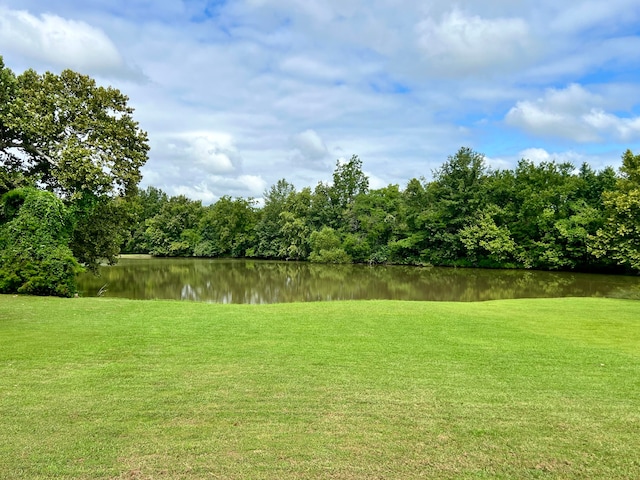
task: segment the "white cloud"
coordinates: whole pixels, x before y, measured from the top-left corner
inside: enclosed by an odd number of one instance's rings
[[[560,3],[556,0],[455,0],[367,0],[243,0],[207,3],[216,11],[205,12],[205,2],[98,0],[0,0],[0,53],[13,71],[33,67],[38,71],[85,62],[75,68],[91,75],[112,72],[114,86],[130,96],[136,119],[149,134],[152,149],[144,173],[144,184],[157,186],[171,194],[187,191],[206,202],[223,195],[260,196],[266,187],[285,177],[299,188],[330,180],[336,158],[358,154],[373,182],[405,184],[411,178],[429,175],[460,147],[467,144],[505,168],[516,164],[519,152],[535,147],[557,159],[567,150],[599,162],[615,163],[629,143],[638,139],[640,42],[635,25],[639,12],[636,0],[609,0],[604,8],[590,0]],[[138,66],[150,80],[147,84],[129,82],[126,64]],[[535,136],[513,135],[507,124]]]
[[[268,186],[264,179],[258,176],[252,175],[240,175],[235,177],[216,175],[208,175],[199,183],[187,185],[182,185],[176,188],[175,193],[188,195],[184,192],[193,192],[191,198],[196,198],[201,200],[205,203],[210,203],[225,195],[229,195],[233,197],[260,197]]]
[[[380,189],[388,186],[389,182],[386,180],[379,177],[375,174],[367,171],[362,172],[368,177],[369,183],[369,190],[375,190]]]
[[[329,153],[326,145],[322,138],[313,129],[309,129],[296,135],[292,139],[292,143],[295,148],[297,153],[296,157],[303,161],[308,161],[315,162],[326,159]]]
[[[201,201],[205,205],[213,203],[219,199],[219,196],[215,195],[208,187],[206,183],[203,182],[195,185],[179,185],[173,188],[172,195],[183,195],[193,200]]]
[[[522,159],[529,160],[535,164],[539,164],[543,162],[570,163],[577,168],[586,163],[591,166],[594,170],[599,170],[607,166],[611,166],[611,160],[612,156],[619,156],[619,152],[604,152],[597,154],[586,154],[574,150],[560,151],[550,151],[544,148],[538,147],[523,149],[515,154],[502,157],[485,158],[488,164],[495,169],[513,169],[517,162]]]
[[[529,160],[535,164],[538,164],[544,162],[550,162],[563,163],[568,162],[577,166],[584,161],[583,156],[573,151],[551,153],[542,148],[529,148],[519,152],[518,156],[522,159]]]
[[[545,137],[558,137],[578,142],[595,142],[604,140],[610,137],[620,141],[625,141],[640,138],[640,117],[622,117],[605,111],[603,107],[607,105],[607,100],[601,96],[590,92],[578,84],[573,84],[564,89],[548,89],[543,96],[533,101],[529,100],[519,101],[515,106],[511,108],[506,117],[507,124],[521,128],[529,133]]]
[[[283,71],[293,75],[314,79],[335,81],[344,77],[344,72],[340,69],[321,62],[309,57],[300,55],[286,57],[280,64],[280,67]]]
[[[241,165],[241,158],[234,145],[232,136],[226,133],[218,132],[196,131],[169,136],[165,145],[165,155],[178,161],[185,167],[198,167],[201,171],[213,174],[223,174],[237,171]]]
[[[637,0],[609,0],[605,2],[598,0],[591,0],[587,1],[577,2],[569,8],[563,10],[551,20],[550,25],[551,29],[567,33],[573,33],[595,28],[610,28],[611,22],[619,24],[632,24],[638,21],[640,14]]]
[[[442,74],[456,76],[462,74],[483,73],[509,70],[521,65],[534,52],[527,23],[522,18],[485,18],[467,13],[454,8],[438,22],[429,17],[420,22],[417,27],[420,47],[429,66]]]
[[[69,68],[86,73],[132,77],[140,75],[127,66],[114,44],[103,31],[84,22],[67,19],[51,14],[43,14],[37,17],[24,10],[11,10],[0,6],[0,48],[31,59],[61,68]]]

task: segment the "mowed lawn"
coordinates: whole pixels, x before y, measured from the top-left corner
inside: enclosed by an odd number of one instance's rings
[[[493,478],[640,479],[640,301],[604,299],[546,299],[459,303],[376,301],[284,304],[256,306],[82,298],[72,299],[0,296],[0,478],[5,479],[321,479]]]

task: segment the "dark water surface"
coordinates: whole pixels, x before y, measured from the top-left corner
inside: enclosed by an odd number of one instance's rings
[[[123,257],[116,266],[101,266],[99,278],[86,272],[79,278],[79,288],[83,296],[102,296],[138,299],[172,299],[224,303],[264,304],[271,303],[365,299],[381,299],[433,301],[476,301],[496,299],[547,297],[608,297],[640,299],[640,277],[514,270],[462,269],[427,267],[345,265],[327,265],[298,262],[222,259]]]

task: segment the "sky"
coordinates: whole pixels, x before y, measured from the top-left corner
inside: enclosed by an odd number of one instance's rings
[[[397,183],[403,189],[411,178],[433,179],[433,172],[462,146],[484,154],[491,169],[514,168],[519,160],[588,163],[594,169],[620,166],[620,157],[628,148],[640,154],[640,0],[459,0],[212,0],[0,0],[0,55],[16,75],[29,68],[58,73],[67,68],[92,76],[101,84],[114,86],[129,96],[135,119],[148,134],[151,148],[141,186],[156,186],[171,195],[183,194],[208,205],[223,196],[259,198],[282,177],[299,188],[330,181],[337,162],[358,154],[373,189]]]

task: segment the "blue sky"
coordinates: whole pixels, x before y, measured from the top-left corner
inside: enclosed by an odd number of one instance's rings
[[[629,0],[444,1],[384,0],[242,0],[231,1],[177,0],[0,0],[0,52],[7,65],[18,73],[28,68],[58,72],[67,67],[85,73],[126,93],[142,128],[148,131],[152,149],[144,173],[143,186],[154,185],[172,195],[183,194],[210,204],[223,195],[256,197],[282,177],[301,188],[330,180],[336,161],[358,154],[374,188],[397,183],[403,188],[411,177],[431,177],[432,171],[464,145],[484,154],[492,168],[512,168],[519,160],[588,162],[592,167],[617,166],[625,149],[640,151],[640,0]]]

